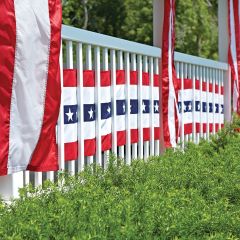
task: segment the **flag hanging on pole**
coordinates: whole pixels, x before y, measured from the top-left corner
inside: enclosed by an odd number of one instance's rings
[[[239,115],[240,113],[240,98],[239,94],[240,90],[239,88],[240,82],[239,84],[240,68],[240,31],[239,26],[240,28],[239,17],[239,0],[228,0],[228,10],[229,14],[228,15],[229,37],[228,61],[230,66],[231,72],[232,89],[233,103],[233,111],[238,113]]]
[[[58,117],[60,101],[59,56],[60,49],[61,29],[61,0],[16,0],[14,1],[1,1],[0,4],[0,99],[0,175],[10,174],[21,170],[44,171],[57,170],[58,168],[55,128]]]
[[[162,103],[162,127],[164,142],[165,147],[176,147],[176,142],[178,135],[178,111],[176,94],[178,87],[174,65],[174,54],[175,32],[174,26],[175,18],[175,0],[164,0],[164,19],[163,23],[162,46],[162,56],[161,60],[162,64],[161,68],[162,72],[162,75],[160,79],[160,88]]]

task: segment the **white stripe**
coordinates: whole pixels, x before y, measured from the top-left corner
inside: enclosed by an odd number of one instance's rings
[[[112,119],[110,118],[102,120],[101,121],[101,135],[103,136],[108,134],[111,133],[111,129],[112,125],[111,127]]]
[[[77,135],[77,123],[73,124],[65,124],[64,127],[64,143],[75,142],[78,140]]]
[[[95,128],[96,122],[94,121],[90,121],[92,122],[84,122],[83,124],[83,128],[87,130],[88,131],[84,131],[84,140],[89,139],[94,139],[96,136],[96,132]]]
[[[111,95],[110,86],[106,87],[101,87],[101,103],[109,103],[111,100]]]
[[[10,123],[10,138],[9,142],[10,146],[8,164],[9,173],[15,172],[17,170],[22,170],[26,168],[30,160],[32,154],[36,146],[40,133],[42,125],[44,111],[46,84],[47,80],[50,36],[50,26],[48,4],[48,0],[15,0],[14,2],[16,22],[16,36],[17,34],[16,44],[15,61],[11,104]]]
[[[116,99],[119,100],[124,100],[125,98],[125,85],[116,85]]]
[[[95,92],[94,87],[83,87],[83,103],[86,104],[94,104],[95,98]]]
[[[77,88],[75,87],[64,87],[63,90],[62,94],[64,105],[77,105],[77,95],[76,97],[77,92]]]
[[[121,116],[116,116],[116,131],[122,131],[126,130],[125,121],[125,115],[119,115]]]

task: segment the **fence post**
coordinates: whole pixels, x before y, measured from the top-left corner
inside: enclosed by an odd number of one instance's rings
[[[18,198],[19,196],[18,190],[23,187],[24,183],[23,182],[23,171],[15,173],[5,176],[1,176],[0,179],[0,197],[7,201],[8,201],[12,198]]]
[[[153,3],[153,45],[157,47],[162,48],[162,32],[163,28],[164,12],[164,0],[154,0]],[[162,108],[160,108],[160,153],[163,153],[165,149],[164,145],[163,130],[163,121]],[[159,76],[160,78],[162,73],[161,66],[161,59],[159,62]],[[161,99],[162,101],[161,92],[161,81],[160,83],[160,89],[159,106],[161,106]],[[160,55],[159,58],[161,57]]]
[[[226,0],[218,0],[218,47],[219,61],[221,61],[227,63],[228,61],[228,44],[229,40],[228,33],[228,1]],[[224,75],[224,119],[227,123],[231,121],[231,112],[232,108],[231,103],[231,74],[229,69]]]

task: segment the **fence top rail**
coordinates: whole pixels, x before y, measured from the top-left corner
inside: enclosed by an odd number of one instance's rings
[[[62,25],[62,38],[65,40],[79,42],[92,45],[99,46],[122,51],[127,52],[158,58],[161,56],[161,49],[156,47],[134,42],[114,37],[85,30],[65,25]],[[191,64],[213,68],[223,70],[228,70],[228,64],[226,63],[216,61],[203,58],[182,53],[178,52],[175,52],[175,61]]]

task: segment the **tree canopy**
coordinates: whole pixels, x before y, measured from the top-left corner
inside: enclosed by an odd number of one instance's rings
[[[63,23],[77,27],[117,37],[150,45],[153,45],[153,11],[152,0],[94,0],[63,0]],[[217,49],[218,47],[217,6],[217,0],[176,0],[176,50],[185,53],[208,58],[217,59],[218,55]]]

